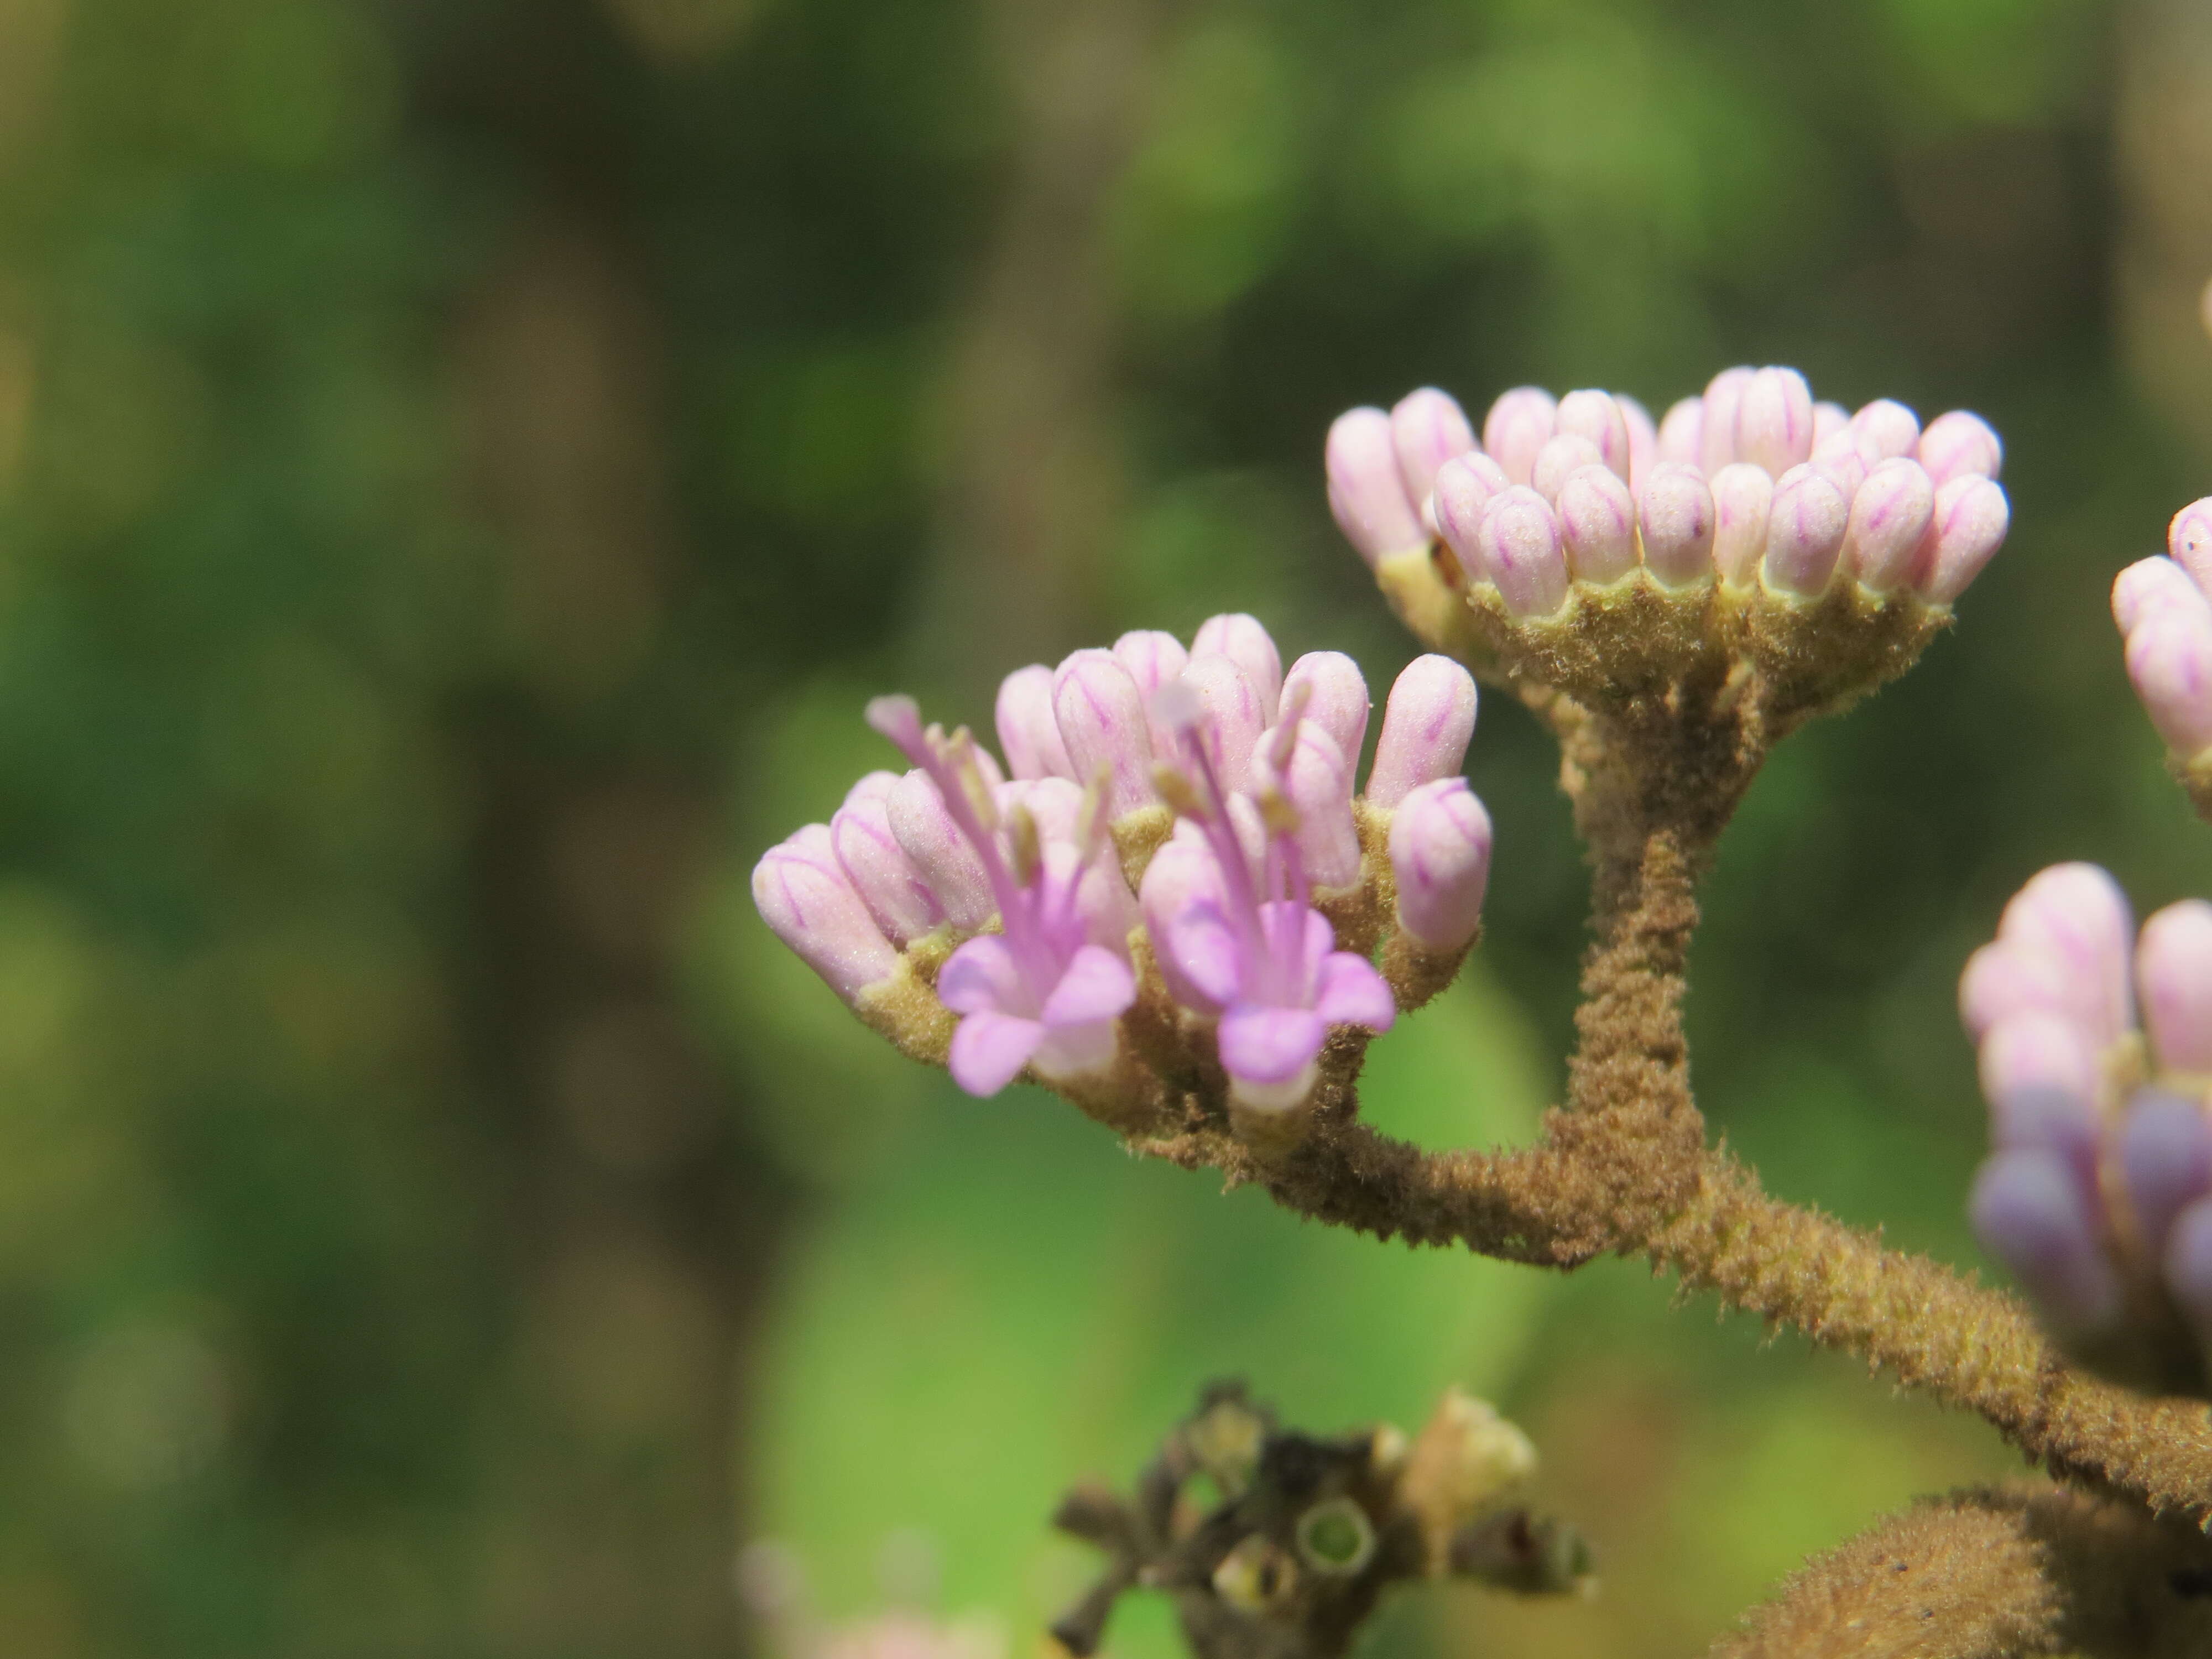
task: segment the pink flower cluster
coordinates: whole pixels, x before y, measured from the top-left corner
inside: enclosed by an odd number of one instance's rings
[[[2112,611],[2124,639],[2127,671],[2159,733],[2176,758],[2186,764],[2212,750],[2212,496],[2181,508],[2168,528],[2169,556],[2142,560],[2119,573],[2112,592]]]
[[[1632,397],[1584,389],[1558,398],[1534,386],[1507,391],[1490,407],[1479,439],[1459,404],[1431,387],[1412,392],[1392,409],[1356,408],[1332,425],[1326,452],[1329,497],[1338,524],[1369,564],[1446,542],[1470,581],[1491,584],[1516,617],[1550,617],[1564,605],[1572,583],[1607,586],[1641,568],[1662,586],[1677,589],[1713,579],[1808,599],[1848,578],[1876,595],[1908,589],[1936,604],[1955,600],[2002,544],[2008,522],[1997,437],[1978,416],[1954,410],[1923,427],[1910,408],[1884,398],[1853,412],[1816,401],[1795,369],[1733,368],[1715,377],[1702,396],[1676,402],[1657,424]]]
[[[1353,788],[1371,708],[1363,676],[1341,653],[1311,653],[1284,672],[1274,641],[1250,616],[1228,615],[1205,623],[1188,651],[1170,634],[1143,631],[1006,678],[994,714],[1006,768],[967,734],[925,726],[910,699],[878,698],[868,717],[913,763],[904,776],[876,772],[857,783],[830,824],[807,826],[765,854],[753,874],[754,899],[769,925],[850,1003],[897,977],[905,948],[932,937],[959,941],[937,975],[937,996],[959,1018],[948,1060],[955,1079],[975,1094],[992,1094],[1029,1068],[1048,1082],[1103,1073],[1118,1053],[1117,1022],[1139,994],[1133,939],[1144,931],[1166,993],[1196,1021],[1214,1024],[1220,1060],[1246,1104],[1282,1109],[1304,1099],[1331,1026],[1388,1030],[1395,1012],[1389,989],[1364,957],[1335,950],[1334,931],[1315,902],[1363,891],[1362,823],[1386,824],[1398,930],[1419,951],[1461,951],[1476,932],[1489,864],[1491,825],[1459,770],[1474,725],[1477,691],[1467,671],[1442,656],[1417,659],[1393,685],[1364,799]],[[1131,892],[1109,825],[1161,805],[1180,819]]]
[[[2187,900],[2154,914],[2136,936],[2128,902],[2106,872],[2078,862],[2042,871],[2006,907],[1996,939],[1972,957],[1960,982],[1961,1018],[1976,1043],[1995,1150],[1975,1182],[1971,1215],[1984,1245],[2012,1270],[2048,1324],[2064,1335],[2089,1342],[2111,1334],[2123,1317],[2128,1259],[2153,1272],[2208,1348],[2212,1346],[2212,904]]]

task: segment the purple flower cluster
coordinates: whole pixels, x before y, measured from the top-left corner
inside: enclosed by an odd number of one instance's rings
[[[2112,611],[2124,639],[2126,667],[2140,698],[2172,756],[2185,766],[2212,751],[2212,496],[2183,507],[2170,524],[2167,556],[2143,560],[2120,572],[2112,592]]]
[[[1417,659],[1393,685],[1364,798],[1353,787],[1371,709],[1364,677],[1341,653],[1311,653],[1284,671],[1273,641],[1249,615],[1210,618],[1188,650],[1170,634],[1143,631],[1006,678],[994,711],[1006,768],[967,733],[925,726],[911,699],[878,698],[867,717],[912,763],[913,771],[864,777],[828,826],[809,825],[764,855],[752,878],[757,904],[772,928],[849,1002],[860,1006],[900,978],[909,946],[952,946],[934,981],[938,999],[959,1018],[947,1063],[962,1087],[988,1096],[1028,1070],[1049,1083],[1104,1073],[1120,1050],[1118,1022],[1139,996],[1145,966],[1194,1026],[1210,1027],[1236,1098],[1253,1108],[1282,1109],[1304,1100],[1332,1026],[1388,1030],[1396,1012],[1389,987],[1364,956],[1336,949],[1334,928],[1316,904],[1364,902],[1374,887],[1362,831],[1386,849],[1396,929],[1416,952],[1462,951],[1475,934],[1488,872],[1491,824],[1459,771],[1475,722],[1476,688],[1467,671],[1442,656]],[[1151,813],[1157,847],[1133,893],[1113,834]]]
[[[1559,611],[1573,584],[1607,587],[1642,568],[1663,588],[1682,588],[1714,580],[1805,600],[1848,579],[1876,595],[1908,590],[1936,605],[1955,600],[2002,544],[2008,522],[1997,437],[1978,416],[1954,410],[1923,427],[1910,408],[1884,398],[1853,412],[1816,401],[1796,370],[1729,368],[1656,423],[1634,398],[1584,389],[1559,398],[1533,386],[1507,391],[1490,407],[1479,439],[1459,404],[1434,388],[1413,392],[1393,409],[1357,408],[1335,421],[1326,445],[1329,499],[1340,526],[1370,565],[1445,542],[1469,582],[1491,585],[1515,617],[1547,618]]]
[[[2130,1276],[2155,1279],[2208,1350],[2212,1352],[2212,904],[2186,900],[2152,915],[2136,938],[2128,902],[2106,872],[2081,863],[2052,866],[2033,878],[2006,907],[1996,939],[1972,957],[1960,983],[1961,1018],[1978,1045],[1982,1086],[1991,1112],[1994,1152],[1977,1177],[1970,1212],[1983,1244],[2012,1270],[2048,1325],[2069,1339],[2091,1343],[2112,1336],[2124,1317]]]

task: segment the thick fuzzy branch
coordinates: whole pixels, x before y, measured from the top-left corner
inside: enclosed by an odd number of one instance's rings
[[[1735,1634],[1715,1647],[1711,1659],[1893,1659],[1941,1654],[1949,1659],[1999,1659],[2075,1653],[2150,1659],[2212,1651],[2212,1547],[2194,1530],[2157,1522],[2135,1510],[2056,1488],[1965,1492],[1922,1504],[1808,1564]]]

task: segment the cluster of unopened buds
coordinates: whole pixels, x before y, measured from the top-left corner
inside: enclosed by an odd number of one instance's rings
[[[2008,904],[1996,940],[1972,957],[1960,987],[1962,1018],[1977,1047],[1996,1151],[1979,1172],[1971,1214],[1983,1244],[2013,1272],[2050,1329],[2098,1367],[2149,1388],[2202,1392],[2212,1355],[2212,903],[2186,900],[2153,915],[2136,937],[2127,901],[2107,872],[2084,863],[2043,871]]]
[[[1232,1104],[1265,1115],[1291,1111],[1311,1097],[1334,1030],[1382,1031],[1446,980],[1475,936],[1490,861],[1490,821],[1460,773],[1476,714],[1476,685],[1462,666],[1437,655],[1417,659],[1393,685],[1364,794],[1353,788],[1371,708],[1363,675],[1342,653],[1309,653],[1285,670],[1266,629],[1246,615],[1207,621],[1188,649],[1169,633],[1143,632],[1006,677],[994,713],[1004,764],[966,731],[927,726],[909,698],[878,698],[867,718],[912,764],[861,778],[829,824],[805,827],[763,856],[752,878],[755,899],[769,925],[868,1021],[917,1057],[942,1060],[971,1094],[992,1095],[1026,1073],[1124,1127],[1170,1109],[1189,1068],[1218,1064]]]
[[[2212,496],[2181,508],[2168,527],[2168,556],[2148,558],[2125,568],[2114,583],[2113,613],[2124,638],[2127,671],[2177,769],[2201,810],[2212,811]]]

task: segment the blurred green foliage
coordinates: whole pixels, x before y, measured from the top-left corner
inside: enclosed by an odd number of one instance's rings
[[[2117,147],[2128,12],[2104,0],[0,0],[0,1650],[28,1655],[714,1653],[741,1639],[726,1569],[738,1537],[787,1534],[836,1611],[863,1607],[884,1532],[931,1534],[951,1601],[1029,1621],[1078,1568],[1041,1539],[1049,1496],[1083,1473],[1121,1476],[1204,1374],[1233,1368],[1316,1427],[1418,1413],[1446,1379],[1492,1389],[1546,1447],[1551,1498],[1598,1536],[1612,1595],[1565,1611],[1440,1597],[1389,1627],[1392,1648],[1632,1654],[1692,1648],[1793,1560],[1913,1492],[2006,1467],[1989,1437],[1784,1343],[1670,1312],[1665,1291],[1616,1267],[1563,1280],[1322,1234],[1169,1169],[1136,1166],[1042,1097],[969,1103],[876,1048],[758,929],[744,894],[750,860],[882,757],[855,717],[866,694],[903,682],[944,714],[979,720],[999,674],[1083,641],[1249,608],[1292,650],[1349,648],[1380,685],[1408,653],[1321,507],[1319,437],[1337,410],[1433,380],[1477,405],[1516,380],[1617,386],[1659,407],[1735,360],[1798,362],[1824,394],[1978,408],[2006,434],[2014,541],[1908,682],[1782,752],[1723,851],[1690,1012],[1708,1113],[1783,1192],[1970,1262],[1958,1201],[1983,1133],[1950,988],[2002,897],[2043,862],[2096,857],[2148,908],[2203,885],[2202,847],[2127,694],[2102,592],[2204,473],[2121,368],[2130,221],[2113,172],[2189,161]],[[1582,878],[1540,735],[1496,701],[1469,761],[1499,831],[1482,975],[1376,1052],[1375,1110],[1440,1142],[1522,1133],[1568,1040]]]

